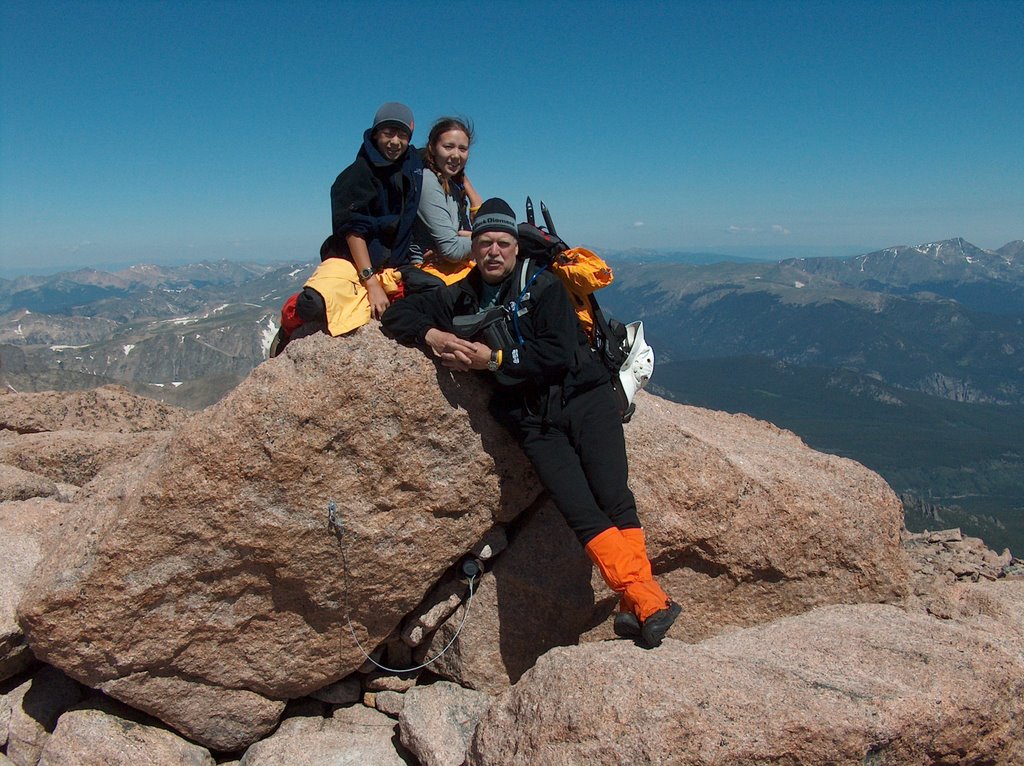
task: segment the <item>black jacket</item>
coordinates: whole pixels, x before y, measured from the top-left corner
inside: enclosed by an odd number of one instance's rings
[[[608,371],[591,349],[564,288],[556,276],[545,270],[540,273],[521,300],[516,322],[506,321],[512,343],[503,350],[502,367],[493,377],[504,391],[503,398],[511,409],[525,402],[529,410],[536,411],[537,403],[555,394],[564,402],[575,393],[591,389],[610,380]],[[391,304],[382,318],[383,332],[403,342],[423,344],[427,331],[433,327],[452,332],[454,317],[475,314],[479,309],[483,281],[475,268],[467,278],[441,289],[410,295]],[[502,284],[497,304],[511,307],[519,297],[516,292],[521,261]]]
[[[387,266],[398,268],[408,263],[408,249],[417,215],[422,184],[423,167],[419,152],[411,144],[401,160],[391,163],[380,153],[372,139],[372,131],[367,130],[355,161],[338,176],[331,188],[332,223],[335,247],[340,255],[348,256],[345,234],[354,233],[366,239],[372,264],[375,270]]]

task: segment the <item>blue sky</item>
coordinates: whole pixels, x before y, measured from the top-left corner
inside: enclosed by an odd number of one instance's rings
[[[958,236],[991,249],[1024,235],[1024,2],[735,2],[679,3],[293,2],[0,2],[0,276],[89,265],[217,258],[312,260],[329,228],[329,186],[357,151],[361,135],[381,101],[402,100],[413,108],[420,142],[437,116],[454,113],[471,117],[478,131],[468,170],[481,194],[506,197],[522,215],[525,195],[548,202],[564,239],[600,249],[663,248],[769,255],[852,254],[898,244],[917,244]]]

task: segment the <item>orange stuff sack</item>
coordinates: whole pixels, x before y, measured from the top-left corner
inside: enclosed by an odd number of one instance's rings
[[[467,276],[475,266],[475,261],[471,260],[459,261],[450,261],[446,259],[434,257],[427,260],[420,266],[421,270],[440,279],[447,285],[454,284]]]
[[[589,338],[593,340],[595,322],[592,305],[589,296],[594,292],[612,283],[614,276],[612,270],[602,258],[595,253],[585,248],[570,248],[558,255],[551,263],[551,269],[560,279],[567,290],[579,320]]]

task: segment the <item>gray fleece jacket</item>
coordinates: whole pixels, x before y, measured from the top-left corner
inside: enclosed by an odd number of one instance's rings
[[[470,256],[471,242],[469,237],[459,235],[459,203],[456,197],[446,194],[435,174],[426,170],[423,174],[422,189],[417,218],[413,226],[412,243],[409,250],[412,263],[422,263],[423,255],[427,250],[433,250],[436,255],[451,261],[464,261]]]

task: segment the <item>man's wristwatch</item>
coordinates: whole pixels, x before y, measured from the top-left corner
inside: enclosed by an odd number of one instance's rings
[[[374,275],[374,271],[372,267],[369,267],[359,270],[358,275],[359,279],[364,282]]]
[[[499,353],[496,349],[491,351],[490,359],[487,364],[488,371],[492,372],[496,372],[499,368]]]

